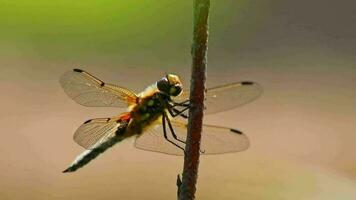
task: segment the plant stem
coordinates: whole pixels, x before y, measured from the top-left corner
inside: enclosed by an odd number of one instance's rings
[[[204,105],[206,72],[207,60],[208,38],[208,21],[210,4],[210,0],[193,0],[194,17],[193,40],[191,52],[192,56],[192,67],[190,93],[190,106],[187,133],[187,137],[185,151],[183,175],[182,181],[178,190],[179,194],[178,196],[179,200],[191,200],[195,199],[196,185],[198,175],[198,171],[200,151],[200,145],[202,126]]]

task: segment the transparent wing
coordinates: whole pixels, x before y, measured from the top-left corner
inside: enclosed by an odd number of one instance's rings
[[[60,83],[64,90],[67,95],[75,101],[84,106],[95,107],[126,107],[129,105],[136,104],[138,96],[133,92],[125,88],[105,83],[87,72],[79,69],[75,69],[67,72],[60,77]]]
[[[207,89],[206,94],[205,106],[206,108],[204,114],[211,114],[220,112],[232,109],[241,106],[250,102],[258,98],[262,94],[263,88],[257,83],[244,81],[246,82],[238,82],[219,86]],[[189,99],[189,91],[185,91],[184,93],[177,98],[174,99],[175,101],[180,102]],[[187,114],[188,112],[184,113]]]
[[[113,118],[102,118],[92,119],[87,121],[80,126],[76,131],[73,137],[74,141],[80,145],[81,146],[87,149],[91,149],[96,144],[105,142],[108,139],[114,136],[115,136],[116,131],[118,130],[127,124],[119,122],[119,118],[115,117]]]
[[[241,132],[237,130],[224,127],[217,126],[211,125],[203,125],[203,128],[201,142],[201,147],[202,155],[207,154],[219,154],[235,152],[242,151],[249,147],[249,142],[247,137]],[[183,151],[167,141],[163,136],[162,125],[156,125],[150,129],[146,132],[136,138],[135,145],[136,148],[144,150],[158,152],[173,155],[184,155]],[[186,123],[181,121],[171,120],[173,126],[176,134],[179,139],[185,141],[186,137],[187,127]],[[174,139],[172,135],[168,131],[168,138],[183,147],[184,147],[184,144]]]

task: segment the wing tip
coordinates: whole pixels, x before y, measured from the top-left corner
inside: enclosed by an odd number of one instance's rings
[[[244,81],[240,83],[243,85],[254,85],[255,83],[251,81]]]
[[[77,72],[82,73],[83,71],[83,70],[76,68],[72,70],[75,72]]]
[[[92,119],[90,119],[86,121],[82,124],[86,124],[92,121]]]
[[[230,129],[230,131],[238,134],[244,134],[242,132],[236,129]]]

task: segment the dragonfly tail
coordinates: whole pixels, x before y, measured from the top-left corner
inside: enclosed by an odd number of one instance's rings
[[[124,137],[120,136],[115,136],[109,140],[91,149],[85,151],[78,156],[77,157],[69,167],[62,172],[64,173],[73,172],[89,163],[89,162],[97,157],[105,151],[116,144],[124,139]]]
[[[111,147],[125,139],[126,137],[128,137],[123,134],[126,128],[126,124],[122,125],[124,126],[119,127],[117,134],[113,137],[102,143],[93,146],[93,148],[87,150],[82,153],[78,156],[77,157],[68,168],[63,171],[63,173],[73,172],[84,166],[104,152]]]
[[[77,157],[68,168],[63,171],[63,173],[73,172],[89,163],[89,162],[97,157],[111,147],[120,142],[130,136],[124,134],[127,127],[129,120],[130,122],[130,117],[129,113],[125,113],[119,117],[123,121],[120,125],[115,132],[115,136],[112,137],[106,140],[105,142],[96,144],[92,148],[85,151],[78,156]]]
[[[124,139],[124,137],[120,136],[115,136],[109,140],[91,149],[85,151],[78,156],[77,157],[69,167],[62,172],[64,173],[73,172],[89,163],[89,162],[97,157],[105,151]]]

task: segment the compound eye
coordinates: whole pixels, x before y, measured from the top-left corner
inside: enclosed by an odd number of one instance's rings
[[[179,86],[171,86],[169,93],[171,96],[177,96],[182,92],[182,88]]]
[[[160,91],[164,93],[168,93],[169,91],[169,87],[170,89],[169,84],[167,78],[163,77],[165,78],[163,78],[158,81],[157,82],[157,87]]]

